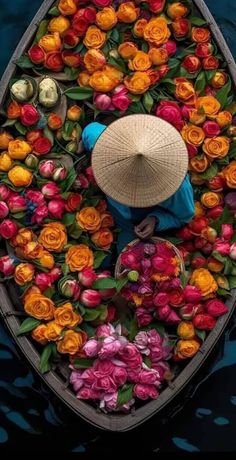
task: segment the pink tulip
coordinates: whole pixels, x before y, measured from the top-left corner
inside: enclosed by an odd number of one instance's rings
[[[40,274],[36,274],[35,279],[35,283],[39,288],[41,292],[45,292],[44,291],[52,286],[52,281],[50,273],[38,273]]]
[[[128,92],[127,87],[126,89],[125,85],[121,84],[117,86],[113,91],[113,95],[115,94],[119,94],[124,93],[122,94],[127,94]]]
[[[218,238],[214,244],[214,250],[218,252],[222,255],[225,256],[230,254],[230,243],[228,241],[224,241]]]
[[[18,230],[18,226],[17,226],[16,222],[9,219],[5,219],[0,225],[0,236],[5,239],[9,239],[13,237],[17,234]]]
[[[157,398],[159,393],[154,385],[149,385],[139,384],[139,383],[135,385],[133,390],[134,396],[142,400],[146,400],[150,398],[152,399],[156,399]]]
[[[53,283],[54,282],[57,281],[60,277],[62,273],[60,268],[59,267],[55,267],[50,271],[50,275]]]
[[[102,300],[100,293],[98,291],[91,289],[86,289],[88,290],[84,290],[81,295],[80,300],[82,304],[89,308],[94,308],[101,304],[101,300]]]
[[[65,179],[67,175],[67,171],[65,167],[60,167],[56,169],[53,174],[53,180],[57,182],[57,181],[61,181]]]
[[[221,229],[221,238],[224,240],[230,241],[234,233],[234,230],[232,224],[222,224]]]
[[[46,178],[50,178],[54,172],[55,170],[55,164],[53,160],[47,160],[42,162],[41,162],[39,166],[39,173],[42,177]]]
[[[34,212],[31,221],[33,222],[31,223],[36,223],[40,225],[43,221],[48,215],[48,209],[46,205],[42,205],[42,206],[37,207]]]
[[[74,298],[72,299],[76,301],[79,299],[81,291],[80,287],[75,279],[66,279],[59,283],[59,287],[60,291],[65,297],[70,298]]]
[[[61,219],[65,210],[65,203],[63,200],[59,199],[57,200],[51,200],[48,204],[48,210],[51,217],[57,219]]]
[[[4,256],[0,258],[0,272],[1,272],[6,276],[11,276],[14,272],[15,271],[14,258],[9,256]]]
[[[1,184],[0,187],[0,200],[7,201],[10,196],[12,192],[11,191],[8,187],[3,184]]]
[[[184,300],[188,303],[192,303],[194,304],[199,302],[202,298],[202,294],[199,288],[198,288],[194,286],[187,285],[184,289]]]
[[[232,260],[236,260],[236,243],[233,243],[230,247],[230,251],[229,255]]]
[[[56,198],[56,195],[60,192],[60,188],[53,182],[49,182],[43,186],[41,190],[43,195],[47,198]]]
[[[12,213],[17,213],[26,210],[27,206],[26,199],[23,197],[19,195],[15,195],[17,196],[11,196],[8,201],[8,205],[10,210]]]
[[[80,273],[79,271],[78,278],[81,285],[88,288],[92,287],[93,283],[95,282],[98,277],[92,268],[84,268]]]
[[[7,205],[4,201],[0,201],[0,219],[4,219],[8,214],[9,213],[9,209]]]
[[[112,102],[111,97],[106,94],[99,94],[95,97],[94,101],[95,107],[99,110],[103,111],[105,110],[109,110],[109,106],[110,107]]]
[[[218,136],[220,133],[220,128],[218,124],[214,121],[207,120],[203,125],[203,128],[204,132],[207,137],[211,137]]]

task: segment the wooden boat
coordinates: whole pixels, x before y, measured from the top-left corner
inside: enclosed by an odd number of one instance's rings
[[[125,432],[132,429],[143,423],[155,414],[158,418],[168,415],[171,406],[183,393],[189,383],[215,348],[233,314],[236,297],[236,289],[232,290],[231,299],[227,301],[228,313],[218,319],[216,327],[210,333],[197,353],[174,380],[160,395],[158,399],[147,403],[129,414],[106,414],[98,411],[86,402],[77,400],[75,395],[69,388],[67,384],[68,377],[66,368],[61,367],[44,375],[40,374],[39,368],[40,356],[33,342],[27,336],[16,336],[20,323],[20,317],[23,312],[13,283],[9,282],[7,286],[0,283],[0,312],[3,320],[14,340],[29,363],[40,376],[50,389],[70,410],[83,419],[96,427],[104,430]],[[0,83],[0,104],[2,105],[7,94],[9,80],[14,76],[16,69],[15,61],[21,56],[30,44],[40,22],[53,4],[55,0],[45,0],[23,36],[16,49],[7,67]],[[203,0],[193,0],[194,4],[208,24],[217,43],[227,63],[233,81],[236,86],[236,64],[218,26]],[[7,248],[1,247],[1,255],[7,254]]]

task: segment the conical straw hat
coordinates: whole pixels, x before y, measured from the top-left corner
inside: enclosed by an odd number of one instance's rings
[[[175,193],[180,186],[186,174],[188,166],[188,155],[186,146],[179,132],[167,122],[155,116],[142,114],[136,114],[123,117],[110,124],[99,137],[92,152],[92,167],[96,181],[104,193],[120,203],[133,207],[149,207],[162,202]]]

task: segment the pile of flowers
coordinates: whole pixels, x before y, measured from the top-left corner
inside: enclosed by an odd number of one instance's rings
[[[159,0],[136,1],[106,0],[59,0],[40,24],[32,44],[17,61],[18,70],[9,84],[9,92],[3,106],[5,117],[1,118],[0,139],[0,237],[6,242],[7,252],[0,259],[1,281],[13,280],[26,317],[19,328],[19,334],[29,333],[41,354],[41,371],[46,372],[58,365],[62,358],[73,367],[71,381],[79,398],[97,400],[104,410],[128,409],[137,400],[157,397],[165,386],[166,373],[173,362],[190,359],[196,354],[209,331],[214,329],[218,317],[227,313],[225,302],[236,285],[236,230],[234,220],[236,212],[236,104],[231,86],[231,80],[224,58],[217,48],[207,24],[194,9],[191,1]],[[189,157],[189,174],[195,196],[195,215],[192,221],[177,231],[171,241],[178,247],[185,264],[184,277],[178,259],[168,244],[144,244],[128,247],[121,257],[124,274],[119,280],[114,279],[115,247],[117,229],[113,217],[108,211],[105,197],[96,184],[90,162],[81,142],[81,134],[84,127],[93,120],[102,121],[109,114],[119,117],[134,113],[149,113],[170,122],[181,134],[187,146]],[[132,373],[130,350],[138,357],[139,372]],[[117,295],[121,291],[127,307],[120,308]],[[162,358],[153,358],[156,349]],[[167,344],[168,353],[159,352]]]

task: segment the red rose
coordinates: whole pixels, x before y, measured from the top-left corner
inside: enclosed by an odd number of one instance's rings
[[[45,63],[45,67],[55,72],[59,72],[63,69],[64,65],[61,54],[61,52],[57,51],[59,52],[51,52],[47,53]]]
[[[79,53],[75,53],[71,51],[67,50],[66,50],[62,52],[62,59],[65,65],[76,68],[80,66],[81,60],[80,55]]]
[[[96,19],[96,13],[97,13],[95,9],[96,8],[90,7],[88,7],[84,9],[84,11],[83,16],[86,21],[90,24],[91,24],[95,23]]]
[[[82,37],[86,32],[89,26],[88,20],[87,22],[83,17],[79,17],[81,18],[74,18],[72,22],[72,27],[76,32],[79,37]]]
[[[197,314],[193,319],[193,323],[195,328],[202,330],[211,330],[215,327],[216,321],[214,317],[207,313],[200,313],[202,314]]]
[[[41,129],[36,129],[31,131],[26,134],[26,138],[27,142],[31,143],[31,144],[35,142],[38,139],[42,137],[43,137],[43,130]]]
[[[208,210],[207,211],[207,216],[210,218],[214,220],[218,219],[221,215],[223,211],[223,207],[221,206],[217,206]]]
[[[172,289],[172,290],[168,292],[169,298],[169,304],[174,307],[177,308],[184,304],[184,293],[182,288],[175,288],[177,289]]]
[[[196,47],[195,52],[196,56],[200,58],[205,58],[210,56],[211,54],[212,56],[213,49],[213,45],[210,43],[198,43]]]
[[[181,244],[181,248],[182,246],[186,251],[190,252],[194,252],[195,251],[195,247],[193,241],[188,240]],[[179,249],[179,246],[178,247]]]
[[[63,38],[64,44],[69,46],[71,47],[75,47],[79,42],[79,38],[76,31],[72,29],[69,29],[64,33]]]
[[[67,212],[72,212],[78,209],[79,206],[82,200],[82,195],[78,193],[73,193],[72,191],[68,197],[65,206],[65,208]]]
[[[208,57],[203,59],[202,64],[204,69],[207,70],[214,70],[218,68],[219,66],[219,60],[214,56],[210,56]]]
[[[198,150],[197,146],[190,144],[186,144],[188,152],[189,159],[191,159],[197,155],[198,154]]]
[[[28,52],[29,57],[31,61],[35,64],[43,64],[45,60],[46,55],[44,50],[38,45],[36,44],[30,48]]]
[[[197,56],[193,55],[189,55],[185,57],[182,63],[182,66],[190,73],[194,73],[201,69],[201,62],[199,58]]]
[[[181,130],[183,127],[184,123],[182,117],[182,113],[177,102],[167,101],[161,101],[156,111],[156,116],[159,117],[173,125],[176,129]]]
[[[206,302],[205,306],[207,313],[215,318],[219,317],[223,315],[228,312],[228,309],[226,305],[221,300],[217,299],[213,299]]]
[[[223,190],[224,186],[224,181],[220,176],[216,176],[207,182],[207,187],[211,190],[215,191],[216,192],[221,192]],[[221,211],[222,208],[218,206],[217,205],[217,209],[219,207]],[[215,209],[214,207],[213,209]]]
[[[52,146],[51,141],[47,138],[43,137],[36,140],[33,145],[33,151],[38,155],[46,155],[51,150]]]
[[[201,237],[197,237],[194,241],[195,248],[197,249],[201,249],[205,246],[206,242],[205,238]]]
[[[112,1],[113,0],[92,0],[92,3],[96,6],[102,8],[106,7],[111,5]]]
[[[185,240],[189,240],[193,239],[193,235],[189,227],[187,226],[185,226],[179,230],[176,235],[177,235],[177,237],[185,241]]]
[[[203,216],[198,216],[200,217],[194,217],[194,219],[189,223],[189,227],[193,234],[196,235],[200,235],[202,230],[207,227],[209,223],[208,218]]]
[[[199,256],[201,255],[194,257],[191,262],[191,267],[194,269],[202,268],[206,266],[206,258],[203,256]]]
[[[202,249],[202,252],[206,255],[210,255],[212,253],[213,249],[213,245],[210,243],[208,241]]]
[[[21,114],[20,118],[21,122],[24,126],[31,126],[37,123],[40,117],[39,113],[38,112],[34,106],[30,104],[24,104],[21,108]]]
[[[154,13],[161,13],[163,11],[165,4],[165,0],[148,0],[147,2],[149,6],[149,10]]]
[[[191,24],[189,20],[188,19],[180,18],[179,19],[175,19],[172,23],[173,32],[175,37],[178,38],[182,38],[187,36],[190,31]]]
[[[150,79],[151,83],[151,85],[155,84],[161,77],[160,69],[158,70],[153,70],[151,69],[147,71],[146,72]]]

